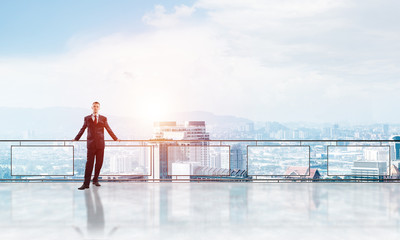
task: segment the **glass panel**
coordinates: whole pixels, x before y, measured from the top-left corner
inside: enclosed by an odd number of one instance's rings
[[[58,146],[11,146],[11,157],[12,155],[11,164],[12,176],[35,176],[44,175],[48,176],[65,175],[73,175],[73,146]]]
[[[229,146],[168,146],[168,175],[173,176],[228,176],[229,174],[230,150]]]
[[[74,150],[74,177],[81,178],[85,177],[84,176],[85,168],[87,157],[87,146],[86,142],[78,141],[80,142],[77,141],[73,142]]]
[[[287,145],[285,146],[248,146],[248,174],[254,176],[310,176],[310,146],[291,146]]]
[[[19,143],[17,142],[5,142],[1,141],[0,144],[0,179],[11,179],[10,159],[11,153],[11,145],[14,145]]]
[[[390,157],[390,146],[328,146],[328,175],[333,176],[380,176],[389,175]]]
[[[150,176],[151,174],[151,165],[152,155],[151,146],[107,146],[105,149],[103,166],[101,172],[102,176],[110,175],[114,175],[123,176],[121,175]]]

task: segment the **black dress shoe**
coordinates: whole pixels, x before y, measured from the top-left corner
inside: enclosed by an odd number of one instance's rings
[[[93,182],[94,185],[98,187],[102,186],[100,185],[99,182]]]
[[[83,184],[82,186],[77,189],[82,190],[87,189],[90,187]]]

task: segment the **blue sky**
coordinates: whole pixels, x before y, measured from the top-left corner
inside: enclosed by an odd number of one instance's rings
[[[0,1],[0,107],[86,107],[94,100],[101,101],[105,113],[116,115],[125,115],[153,120],[171,119],[174,112],[195,111],[207,111],[217,114],[234,115],[260,121],[362,122],[399,123],[400,115],[397,104],[400,100],[400,24],[400,2],[395,0],[207,0],[182,1]]]
[[[119,1],[101,0],[67,1],[39,0],[35,1],[25,0],[18,1],[5,0],[0,2],[0,27],[1,31],[0,46],[0,55],[7,56],[34,55],[56,54],[66,51],[66,43],[71,36],[77,35],[85,35],[89,38],[94,38],[109,34],[116,32],[131,32],[146,31],[145,26],[142,21],[143,14],[153,9],[154,5],[161,4],[168,8],[185,3],[190,4],[195,1],[176,0],[164,1],[117,0]]]

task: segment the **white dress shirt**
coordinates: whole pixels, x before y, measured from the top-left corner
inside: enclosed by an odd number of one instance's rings
[[[99,114],[94,114],[92,114],[92,119],[94,123],[95,121],[95,115],[97,116],[97,121],[99,121]]]

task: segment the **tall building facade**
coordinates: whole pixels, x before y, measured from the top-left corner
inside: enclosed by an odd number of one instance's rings
[[[206,125],[205,121],[187,121],[183,123],[179,123],[174,121],[167,122],[155,122],[153,130],[153,139],[179,140],[209,140],[209,134],[206,130]]]
[[[203,142],[198,140],[209,140],[209,134],[206,130],[206,125],[205,121],[187,121],[183,123],[171,121],[167,122],[155,122],[153,130],[153,139],[161,139],[166,141],[159,143],[160,154],[159,152],[160,160],[160,179],[169,179],[171,175],[193,175],[193,168],[197,166],[210,166],[209,147],[208,149],[209,142],[205,141]],[[172,142],[174,141],[168,142],[168,140],[194,140],[193,142],[189,141],[180,143]],[[190,167],[181,166],[183,162]],[[168,157],[172,158],[168,161]]]
[[[246,158],[244,148],[245,147],[240,144],[235,144],[231,147],[230,152],[231,157],[230,162],[230,168],[232,169],[245,170],[246,168],[245,163],[246,165]]]
[[[395,160],[400,160],[400,136],[394,136],[392,139],[396,141],[397,141],[399,142],[395,142]]]

